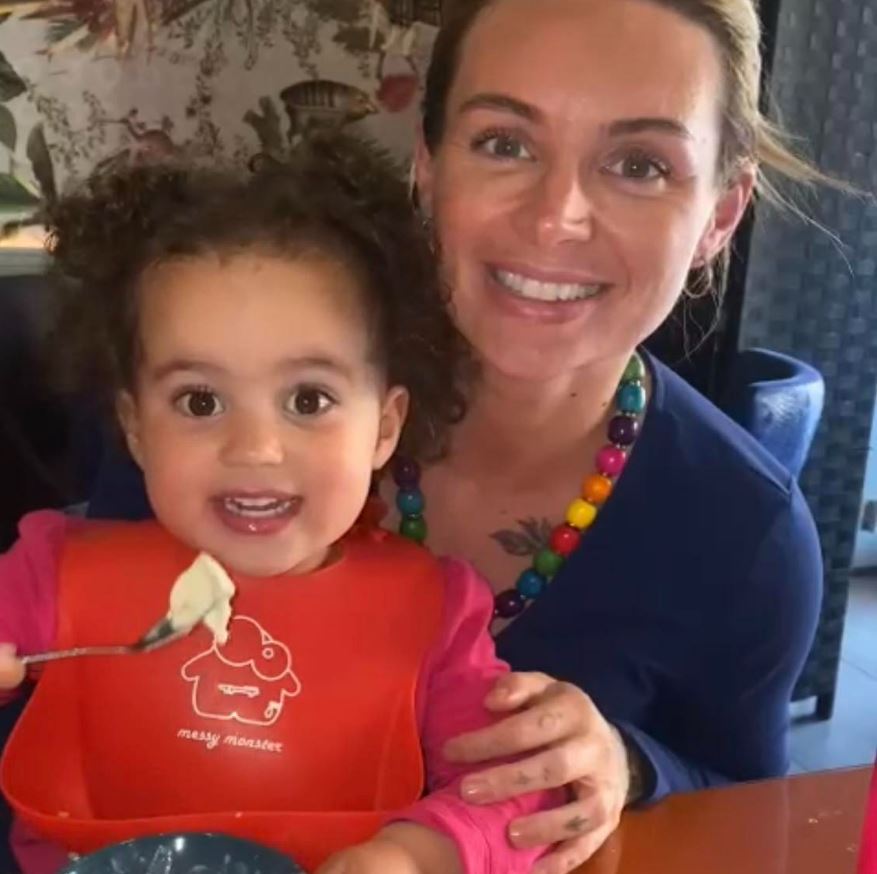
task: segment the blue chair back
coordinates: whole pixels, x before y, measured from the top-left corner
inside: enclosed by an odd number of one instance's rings
[[[753,348],[741,351],[734,361],[719,406],[747,431],[797,478],[804,466],[823,411],[825,387],[821,374],[813,367],[787,355],[764,349]]]

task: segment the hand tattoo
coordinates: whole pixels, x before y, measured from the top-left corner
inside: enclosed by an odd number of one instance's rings
[[[579,816],[575,816],[564,825],[565,829],[569,832],[575,834],[580,834],[586,827],[589,821],[587,817]]]

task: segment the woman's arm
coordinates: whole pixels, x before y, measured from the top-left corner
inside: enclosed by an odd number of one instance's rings
[[[455,739],[446,747],[449,758],[472,763],[541,750],[515,764],[494,767],[463,780],[462,795],[476,804],[513,796],[523,784],[532,789],[569,784],[575,799],[563,807],[513,823],[512,834],[516,844],[560,842],[556,849],[533,869],[541,874],[562,874],[593,853],[616,827],[623,807],[630,802],[658,800],[667,794],[785,773],[788,755],[788,705],[792,689],[811,645],[821,599],[822,569],[818,535],[799,489],[793,486],[789,502],[776,514],[723,615],[704,617],[703,638],[699,640],[681,716],[691,735],[707,752],[699,757],[684,755],[632,724],[610,725],[584,691],[540,674],[512,674],[500,679],[485,702],[493,712],[513,714],[489,728]]]
[[[787,505],[766,528],[748,572],[741,572],[739,583],[722,613],[705,623],[701,646],[703,657],[694,661],[693,690],[686,700],[683,719],[690,728],[688,734],[702,752],[692,757],[706,776],[707,786],[711,774],[719,773],[734,781],[760,779],[785,774],[789,763],[789,704],[792,692],[811,647],[820,612],[823,575],[820,543],[813,520],[798,487],[793,485]],[[692,781],[675,769],[667,768],[655,789],[658,796],[691,787]]]

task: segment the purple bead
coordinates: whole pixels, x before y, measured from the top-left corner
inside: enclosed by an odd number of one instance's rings
[[[392,464],[392,475],[397,486],[401,489],[409,490],[417,486],[420,480],[420,468],[415,460],[403,457],[396,457]]]
[[[633,444],[638,434],[639,426],[638,420],[629,416],[620,415],[615,417],[610,421],[608,429],[608,436],[611,443],[620,446],[627,447]]]
[[[526,602],[523,596],[515,590],[511,589],[502,592],[495,596],[494,609],[495,616],[505,619],[511,619],[521,614],[525,608]]]

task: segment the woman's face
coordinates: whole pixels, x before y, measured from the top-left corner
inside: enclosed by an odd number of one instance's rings
[[[737,225],[751,190],[752,174],[723,185],[718,172],[723,78],[719,50],[708,32],[668,9],[644,0],[501,0],[480,15],[466,39],[446,110],[445,136],[433,155],[419,145],[417,167],[421,201],[433,213],[458,324],[489,366],[513,377],[544,379],[595,363],[621,359],[658,327],[672,308],[692,266],[717,254]]]

